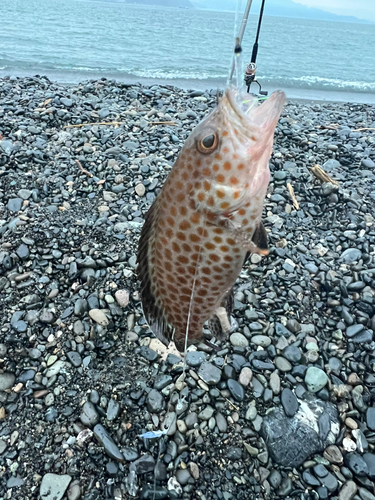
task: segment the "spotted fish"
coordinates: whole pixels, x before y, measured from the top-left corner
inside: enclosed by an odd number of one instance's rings
[[[209,320],[224,330],[226,321],[220,316],[231,304],[231,291],[249,252],[268,253],[267,236],[261,221],[262,208],[270,176],[268,163],[272,151],[274,131],[285,101],[285,94],[279,91],[275,92],[261,105],[255,97],[230,87],[225,92],[215,109],[198,125],[187,139],[163,187],[148,212],[141,234],[137,259],[143,309],[147,321],[154,334],[167,346],[172,339],[182,353],[186,346],[201,341],[204,323]]]

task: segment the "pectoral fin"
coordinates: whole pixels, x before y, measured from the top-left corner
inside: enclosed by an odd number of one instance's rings
[[[268,236],[264,226],[262,222],[260,222],[256,228],[254,233],[252,237],[252,244],[253,242],[255,248],[252,248],[252,253],[257,253],[265,256],[269,254],[268,240]]]

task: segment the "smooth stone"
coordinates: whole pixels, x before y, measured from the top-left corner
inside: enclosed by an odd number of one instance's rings
[[[212,363],[207,362],[203,362],[199,368],[198,372],[198,376],[207,384],[210,385],[214,385],[218,383],[220,381],[221,377],[221,370],[213,365]]]
[[[290,389],[286,388],[281,393],[281,402],[284,409],[285,413],[288,417],[293,417],[297,411],[299,407],[299,404],[297,399],[295,395]]]
[[[8,210],[12,212],[17,212],[21,210],[22,205],[23,201],[22,198],[12,198],[8,200],[7,206]]]
[[[105,314],[102,310],[98,309],[92,309],[88,312],[92,320],[99,324],[100,326],[104,327],[108,326],[109,322],[109,321]]]
[[[363,500],[375,500],[375,495],[373,494],[365,488],[360,486],[358,490],[360,498]]]
[[[353,324],[347,328],[345,334],[346,332],[347,337],[351,338],[352,337],[353,337],[364,329],[364,325],[360,324]]]
[[[160,392],[155,389],[152,389],[149,393],[147,397],[147,409],[152,413],[157,413],[161,412],[164,408],[165,406],[165,402],[164,398]]]
[[[264,348],[268,347],[271,343],[271,338],[267,336],[263,335],[255,335],[251,337],[251,342],[256,345],[260,346]]]
[[[347,467],[352,471],[354,475],[361,476],[366,476],[369,471],[368,472],[368,467],[365,459],[360,456],[359,454],[355,453],[349,453],[344,456],[344,462]]]
[[[68,474],[61,475],[50,473],[48,473],[43,476],[40,488],[40,497],[44,500],[60,500],[64,495],[70,483],[72,478]]]
[[[362,457],[366,464],[369,478],[373,480],[375,480],[375,454],[371,453],[365,453]]]
[[[370,430],[375,431],[375,407],[369,407],[366,412],[366,420],[367,426]]]
[[[117,446],[108,432],[101,424],[97,424],[93,429],[93,433],[99,443],[103,446],[106,453],[109,457],[113,459],[123,463],[125,460],[123,455]]]
[[[5,372],[1,374],[0,375],[0,391],[5,391],[12,388],[15,382],[15,376],[13,373],[9,372]]]
[[[205,363],[206,358],[205,354],[201,351],[188,351],[186,355],[186,362],[189,366],[196,367],[200,366],[204,361]]]
[[[187,484],[191,478],[192,477],[188,469],[178,469],[176,472],[176,478],[180,485],[183,486],[187,485]]]
[[[129,469],[130,471],[134,471],[137,475],[141,475],[146,474],[153,471],[155,467],[155,462],[154,458],[150,455],[149,454],[145,454],[130,464]]]
[[[92,403],[88,401],[84,403],[80,416],[80,419],[82,423],[86,426],[91,427],[97,424],[98,423],[100,418],[98,413],[95,408],[95,407]]]
[[[71,351],[67,353],[67,357],[70,362],[74,367],[78,367],[81,366],[82,362],[82,360],[81,356],[78,352],[74,351]]]
[[[252,380],[253,374],[252,370],[248,367],[243,367],[240,373],[238,382],[243,386],[246,387],[250,384],[251,380]]]
[[[129,292],[128,292],[125,290],[118,290],[115,292],[115,296],[117,303],[121,306],[119,307],[126,308],[129,303]]]
[[[288,360],[281,356],[277,356],[275,359],[275,363],[276,367],[277,368],[282,372],[288,372],[292,370],[292,366],[291,364]]]
[[[338,500],[352,500],[357,491],[357,486],[355,482],[353,481],[347,481],[342,487],[340,491],[338,496]]]
[[[305,377],[305,382],[308,390],[313,393],[320,391],[328,382],[328,376],[324,371],[319,368],[312,366],[307,369]]]
[[[230,341],[233,346],[242,347],[248,347],[249,343],[246,337],[240,333],[238,332],[234,332],[230,337]]]
[[[115,420],[117,417],[120,411],[120,407],[119,403],[115,400],[111,398],[109,401],[107,408],[107,413],[106,415],[108,420],[111,421]]]
[[[340,260],[348,264],[352,263],[361,259],[362,255],[361,251],[356,248],[347,248],[341,255],[339,260]]]
[[[230,392],[234,399],[239,402],[243,401],[243,400],[245,396],[245,392],[243,387],[240,383],[235,380],[231,379],[227,379],[227,385]]]
[[[214,409],[210,406],[207,406],[206,408],[201,411],[198,415],[198,417],[200,420],[207,421],[212,417],[214,413]]]
[[[223,415],[221,414],[223,413],[218,412],[215,416],[216,424],[219,430],[219,432],[224,433],[227,431],[227,421]]]

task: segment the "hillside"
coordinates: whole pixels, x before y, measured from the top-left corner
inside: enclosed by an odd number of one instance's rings
[[[320,9],[308,7],[301,4],[296,3],[291,0],[266,0],[265,5],[265,14],[273,16],[288,17],[322,20],[331,21],[362,23],[368,23],[369,21],[362,20],[352,16],[343,16],[334,14]],[[193,0],[192,2],[195,7],[200,9],[220,11],[234,11],[236,7],[236,0]],[[260,0],[256,0],[253,4],[251,10],[253,14],[259,12]],[[243,6],[245,3],[243,0]]]
[[[188,0],[127,0],[127,3],[137,4],[144,5],[155,5],[168,7],[189,8],[194,8],[193,4]]]

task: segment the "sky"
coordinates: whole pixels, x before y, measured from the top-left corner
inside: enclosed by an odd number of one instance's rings
[[[363,19],[375,21],[375,0],[300,0],[292,0],[296,3],[299,3],[309,7],[315,7],[335,14],[353,16]]]

